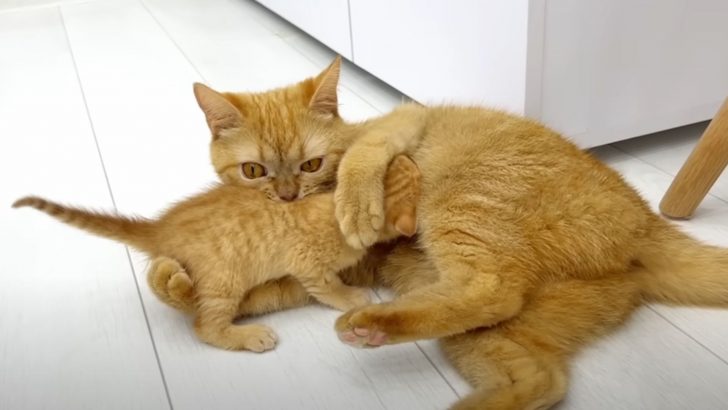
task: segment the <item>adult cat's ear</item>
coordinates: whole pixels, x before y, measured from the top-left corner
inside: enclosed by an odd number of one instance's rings
[[[315,112],[329,116],[338,116],[338,109],[337,88],[339,79],[341,62],[341,57],[338,55],[328,68],[327,68],[314,79],[315,90],[309,104],[309,109]]]
[[[199,106],[205,114],[206,120],[211,131],[214,139],[218,138],[221,131],[226,129],[240,127],[242,124],[242,117],[238,109],[221,94],[214,90],[200,83],[194,83],[193,87],[195,96]]]

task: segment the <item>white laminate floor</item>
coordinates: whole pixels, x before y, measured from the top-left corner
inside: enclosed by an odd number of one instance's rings
[[[331,328],[337,313],[317,306],[255,319],[273,326],[281,337],[277,350],[264,354],[221,351],[196,340],[187,318],[158,302],[145,285],[145,258],[121,245],[81,233],[33,212],[10,210],[9,205],[19,196],[31,193],[94,207],[151,215],[173,200],[196,191],[214,179],[207,153],[208,131],[192,96],[191,83],[200,80],[222,90],[263,90],[314,75],[330,62],[334,53],[253,2],[244,0],[0,0],[0,409],[425,409],[443,409],[470,390],[441,356],[433,341],[369,350],[353,350],[338,342]],[[624,329],[588,349],[574,364],[571,392],[561,409],[728,409],[728,311],[651,306],[642,309]],[[602,159],[619,169],[655,206],[706,125],[698,124],[596,149]],[[343,117],[358,121],[389,110],[404,98],[363,71],[346,64],[340,90]],[[707,242],[728,246],[728,178],[721,179],[686,229]]]

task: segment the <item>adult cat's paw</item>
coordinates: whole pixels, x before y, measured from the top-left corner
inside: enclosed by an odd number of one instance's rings
[[[335,324],[335,328],[338,338],[343,342],[354,347],[378,347],[388,343],[389,337],[383,328],[378,324],[376,319],[382,310],[381,305],[375,304],[351,310],[338,318]]]
[[[369,168],[365,165],[361,167],[343,162],[339,171],[337,188],[335,192],[336,216],[341,230],[349,245],[358,249],[362,249],[372,245],[377,241],[380,232],[384,225],[384,200],[383,196],[384,182],[384,170],[378,170],[375,166]]]

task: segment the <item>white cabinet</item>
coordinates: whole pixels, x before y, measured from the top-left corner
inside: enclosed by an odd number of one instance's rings
[[[523,1],[486,1],[350,0],[351,21],[355,63],[416,100],[435,103],[442,102],[474,103],[494,105],[514,111],[522,112],[526,88],[525,82],[528,4]]]
[[[349,14],[348,0],[258,0],[258,2],[295,25],[346,58],[352,60]]]
[[[546,7],[543,58],[541,64],[542,80],[540,108],[526,113],[542,120],[584,145],[596,145],[696,122],[711,118],[728,94],[728,0],[613,0],[607,1],[549,0]]]
[[[366,70],[416,100],[425,103],[482,104],[505,109],[535,118],[560,131],[584,147],[596,146],[710,118],[728,93],[728,0],[365,0],[300,2],[279,0],[261,0],[272,9]],[[303,4],[331,3],[328,17],[302,15]],[[341,15],[346,21],[331,21]]]

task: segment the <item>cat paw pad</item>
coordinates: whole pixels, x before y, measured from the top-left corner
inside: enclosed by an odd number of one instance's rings
[[[355,329],[346,330],[338,333],[338,336],[341,341],[350,346],[363,348],[368,347],[378,347],[386,344],[388,338],[387,334],[379,330],[372,330],[365,328],[353,328]]]
[[[377,312],[381,310],[381,305],[374,304],[351,310],[338,318],[335,324],[335,329],[340,340],[346,344],[356,347],[378,347],[390,343],[390,337],[384,329],[376,323]]]

